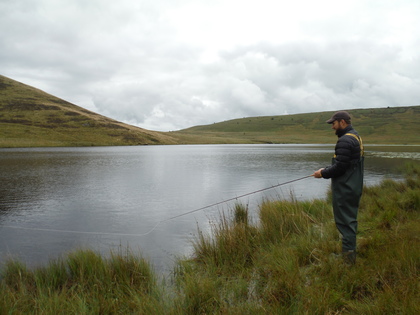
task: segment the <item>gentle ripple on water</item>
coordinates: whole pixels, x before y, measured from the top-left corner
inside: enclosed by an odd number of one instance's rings
[[[209,205],[308,175],[320,167],[328,166],[334,145],[208,145],[204,146],[166,146],[74,148],[0,149],[0,260],[4,261],[7,256],[17,257],[30,265],[41,264],[77,248],[89,247],[105,253],[127,247],[139,251],[153,262],[157,269],[163,270],[169,267],[176,256],[189,254],[191,250],[190,240],[196,235],[198,225],[205,230],[209,228],[209,222],[217,219],[219,213],[233,208],[234,201],[196,212],[156,225],[160,221]],[[376,183],[385,176],[396,176],[395,167],[411,159],[419,159],[419,150],[373,147],[367,150],[365,178],[368,185]],[[262,199],[289,198],[292,193],[296,199],[324,198],[329,187],[329,181],[310,178],[240,199],[255,213]]]

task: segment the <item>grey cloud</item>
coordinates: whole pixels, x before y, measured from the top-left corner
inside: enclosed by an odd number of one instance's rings
[[[418,80],[420,70],[408,72],[400,57],[401,53],[399,47],[362,42],[345,41],[326,45],[320,45],[309,42],[276,46],[264,44],[258,46],[244,47],[237,51],[224,55],[227,64],[233,64],[240,59],[242,69],[238,72],[238,76],[245,74],[245,78],[254,82],[268,98],[270,103],[274,103],[281,107],[286,107],[287,112],[297,112],[310,107],[317,110],[324,108],[328,110],[335,106],[342,106],[350,108],[361,107],[395,106],[408,103],[419,97],[419,93],[415,92],[413,88]],[[254,69],[265,69],[262,76],[252,70]],[[264,67],[265,62],[270,67]],[[259,65],[255,66],[257,59]],[[308,100],[309,104],[305,105]]]
[[[186,29],[196,26],[192,21],[208,22],[203,34],[212,35],[195,41],[182,40],[179,32],[186,27],[177,28],[173,23],[180,19],[173,18],[178,7],[196,2],[187,0],[119,1],[18,1],[3,0],[0,4],[0,28],[5,30],[0,38],[0,66],[2,74],[39,88],[76,104],[116,119],[154,130],[171,130],[247,116],[275,115],[328,110],[419,104],[420,59],[418,54],[420,42],[415,35],[417,28],[410,33],[404,30],[411,25],[404,23],[391,34],[387,28],[390,24],[382,18],[395,12],[393,2],[386,2],[379,9],[380,15],[373,14],[370,20],[364,12],[360,23],[353,26],[351,22],[357,20],[357,16],[346,18],[346,9],[335,16],[300,22],[300,28],[306,33],[294,41],[270,40],[263,34],[264,40],[236,43],[233,37],[229,48],[212,44],[222,33],[211,33],[211,23],[217,24],[217,29],[240,35],[241,26],[220,25],[216,17],[201,16],[192,18]],[[408,4],[414,11],[419,10],[417,2],[404,1],[399,5],[403,11]],[[372,9],[360,0],[350,12]],[[213,8],[208,12],[217,12],[219,3],[201,2]],[[399,32],[408,38],[400,42],[394,40]],[[214,57],[209,60],[202,60],[208,54]],[[250,35],[259,35],[257,30]]]
[[[140,125],[147,124],[154,126],[164,125],[169,129],[185,128],[193,125],[210,123],[239,117],[330,110],[339,108],[381,107],[414,104],[418,99],[419,93],[415,88],[418,82],[418,73],[412,70],[408,73],[399,62],[399,50],[394,47],[376,46],[372,44],[343,42],[322,46],[311,43],[288,44],[276,46],[263,44],[246,47],[220,55],[221,59],[216,63],[209,65],[199,65],[194,58],[176,59],[172,65],[167,65],[163,74],[155,69],[139,75],[143,80],[136,83],[123,83],[107,86],[100,93],[96,92],[95,104],[97,108],[113,117]]]

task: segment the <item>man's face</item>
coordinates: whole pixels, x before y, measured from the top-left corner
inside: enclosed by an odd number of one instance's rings
[[[345,128],[347,124],[346,124],[344,120],[337,120],[332,123],[332,127],[330,127],[336,131],[336,132]]]
[[[332,124],[331,127],[332,129],[337,130],[339,129],[339,123],[336,119]]]

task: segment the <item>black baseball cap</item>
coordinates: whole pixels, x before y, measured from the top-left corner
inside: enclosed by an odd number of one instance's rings
[[[337,120],[341,120],[343,119],[350,122],[351,118],[347,111],[339,111],[335,113],[330,119],[325,122],[329,124],[330,124]]]

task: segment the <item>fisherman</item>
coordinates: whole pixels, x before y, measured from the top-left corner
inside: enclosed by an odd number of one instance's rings
[[[335,148],[335,154],[332,160],[332,165],[314,172],[312,176],[319,178],[331,179],[333,212],[336,226],[342,237],[342,257],[347,264],[353,265],[356,261],[356,246],[357,220],[358,210],[363,188],[364,158],[364,152],[361,138],[351,125],[351,118],[348,112],[344,111],[338,111],[326,122],[332,126],[338,138]]]

